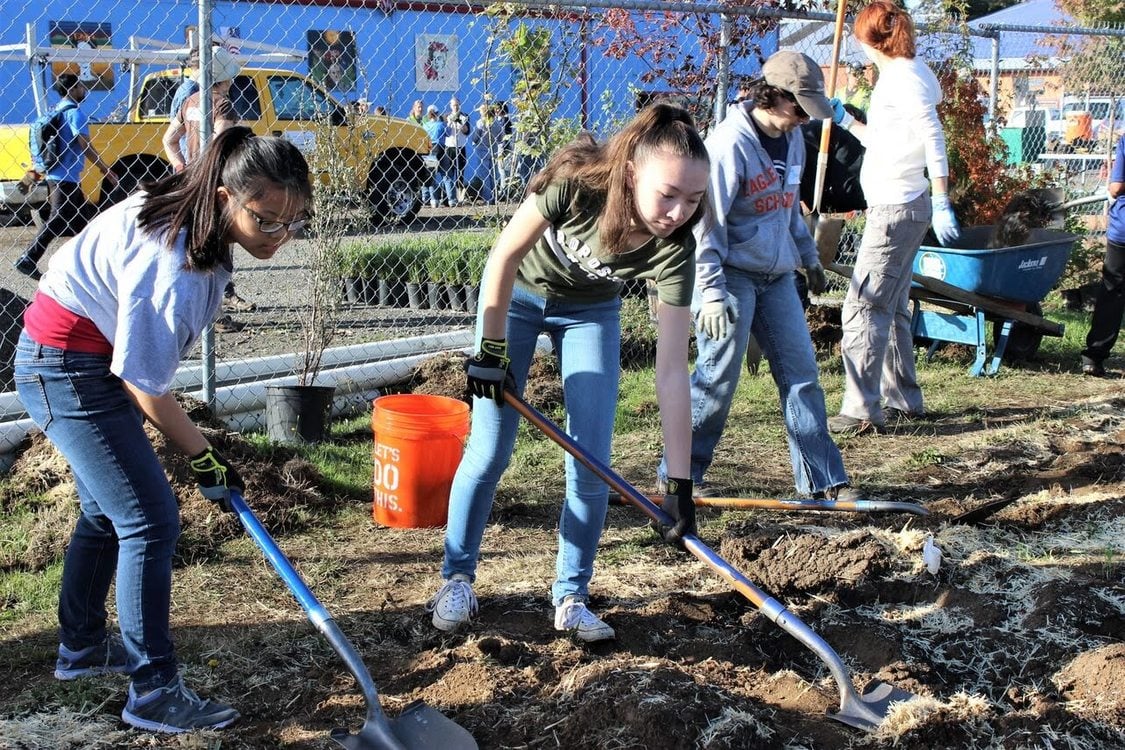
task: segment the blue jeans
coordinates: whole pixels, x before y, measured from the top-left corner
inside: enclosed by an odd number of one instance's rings
[[[825,398],[819,383],[814,350],[792,272],[775,275],[754,274],[724,266],[727,291],[736,316],[727,338],[716,342],[700,330],[695,334],[699,353],[691,380],[692,416],[692,479],[699,483],[710,465],[726,423],[751,333],[756,338],[766,358],[779,393],[797,492],[810,495],[848,482],[839,449],[828,434]],[[697,313],[702,303],[697,289],[692,310]]]
[[[30,417],[67,459],[75,478],[80,504],[80,515],[65,555],[58,611],[61,643],[75,651],[101,642],[106,636],[106,599],[116,571],[116,601],[121,632],[131,663],[133,680],[139,691],[164,685],[176,675],[176,659],[169,626],[172,556],[180,530],[178,504],[154,449],[144,432],[142,415],[116,376],[109,371],[109,356],[69,352],[35,343],[23,332],[16,350],[14,374],[17,392]]]
[[[539,334],[545,331],[550,337],[560,362],[566,410],[566,432],[592,456],[609,463],[619,380],[620,342],[619,298],[595,304],[549,301],[516,287],[508,313],[507,328],[511,372],[522,394]],[[491,399],[474,399],[469,440],[452,485],[442,574],[445,579],[459,573],[475,578],[483,533],[493,504],[496,488],[514,449],[520,416],[513,408],[497,406]],[[565,460],[566,490],[559,523],[559,543],[552,597],[556,607],[568,594],[586,598],[608,503],[608,487],[603,481],[567,453]],[[478,343],[480,338],[481,317],[478,310],[477,329]]]

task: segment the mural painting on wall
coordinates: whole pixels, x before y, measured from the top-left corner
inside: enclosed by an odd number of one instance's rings
[[[324,30],[309,30],[307,34],[308,54],[308,67],[310,77],[328,89],[340,92],[352,92],[356,85],[356,45],[354,33],[350,31]]]
[[[415,60],[416,88],[420,91],[456,91],[458,87],[459,68],[458,57],[458,37],[454,35],[418,34],[415,39]]]
[[[48,36],[52,47],[67,47],[82,50],[111,47],[111,24],[107,22],[91,22],[49,21]],[[52,71],[55,78],[64,73],[75,74],[91,91],[105,91],[112,90],[114,85],[114,72],[112,63],[96,63],[92,62],[64,63],[52,63]]]

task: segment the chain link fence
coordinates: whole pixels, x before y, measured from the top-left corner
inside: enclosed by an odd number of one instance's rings
[[[338,386],[338,397],[357,405],[432,352],[470,347],[477,284],[491,241],[522,196],[528,180],[553,151],[583,129],[608,135],[653,99],[673,100],[691,110],[704,130],[757,74],[761,60],[780,48],[802,51],[830,69],[834,15],[751,5],[645,2],[487,4],[325,0],[273,2],[91,0],[79,6],[57,2],[10,5],[0,22],[0,239],[3,248],[0,391],[11,390],[10,362],[23,308],[35,290],[27,272],[43,270],[60,243],[99,210],[172,169],[163,138],[179,114],[172,104],[185,78],[210,85],[213,68],[193,71],[191,53],[200,37],[231,53],[241,66],[228,93],[239,121],[260,133],[288,137],[304,150],[322,180],[317,201],[332,206],[332,223],[291,242],[270,263],[247,261],[237,253],[236,291],[199,360],[186,363],[176,387],[208,398],[236,429],[260,425],[264,384],[309,380]],[[958,93],[945,116],[952,150],[988,143],[996,174],[984,175],[977,155],[964,157],[973,172],[960,180],[992,195],[991,212],[1004,197],[997,185],[1058,185],[1072,198],[1102,190],[1113,145],[1125,129],[1125,28],[1086,29],[1064,24],[1021,27],[920,20],[920,52]],[[79,183],[84,201],[61,201],[51,218],[48,184],[32,171],[29,125],[57,107],[59,82],[80,82],[92,146],[113,178],[87,159]],[[848,31],[836,91],[861,109],[870,86],[870,69]],[[853,214],[839,246],[842,262],[852,258],[863,219]],[[1097,205],[1070,222],[1096,238],[1105,225]],[[23,418],[14,394],[0,393],[8,421]],[[306,349],[324,351],[310,374]],[[310,337],[310,327],[331,328],[331,337]],[[309,285],[332,276],[331,290]],[[30,252],[34,265],[12,266]]]

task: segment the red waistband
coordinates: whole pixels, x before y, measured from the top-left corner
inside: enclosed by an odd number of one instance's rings
[[[81,316],[65,308],[49,296],[37,291],[32,302],[24,313],[24,327],[30,338],[40,344],[74,352],[110,355],[113,351],[112,346],[90,319]]]

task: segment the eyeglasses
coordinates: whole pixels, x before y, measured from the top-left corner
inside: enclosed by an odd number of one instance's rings
[[[273,234],[285,229],[291,233],[295,232],[306,226],[311,219],[311,215],[307,215],[303,218],[294,220],[289,222],[284,222],[268,219],[260,215],[248,207],[244,204],[240,204],[241,208],[247,212],[255,221],[259,230],[263,233],[268,234]]]

